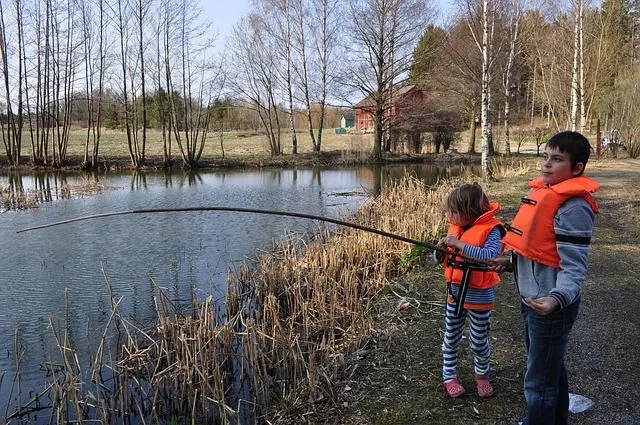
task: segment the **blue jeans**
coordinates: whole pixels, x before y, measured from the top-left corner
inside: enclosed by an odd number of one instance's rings
[[[569,402],[568,379],[565,364],[565,357],[569,333],[578,315],[580,300],[576,301],[562,310],[546,316],[539,315],[523,303],[522,308],[522,317],[524,322],[525,340],[527,351],[527,368],[524,380],[524,388],[525,398],[527,402],[528,415],[523,424],[530,425],[567,425]]]

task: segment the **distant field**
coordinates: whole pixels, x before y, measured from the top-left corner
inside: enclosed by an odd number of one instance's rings
[[[266,136],[255,132],[226,132],[223,137],[225,159],[252,158],[269,157],[269,151]],[[332,128],[323,130],[321,150],[325,152],[330,151],[342,151],[371,152],[373,145],[373,133],[366,133],[336,134]],[[105,160],[129,158],[125,131],[103,129],[99,150],[100,157]],[[86,129],[76,128],[71,130],[68,152],[69,157],[82,157],[84,153],[84,146],[87,133]],[[147,129],[146,157],[162,157],[163,150],[161,132],[154,129]],[[212,132],[206,140],[202,159],[219,159],[223,156],[220,144],[220,135]],[[297,133],[298,145],[298,153],[307,153],[312,151],[309,133],[300,128]],[[462,153],[467,151],[469,131],[459,133],[451,147]],[[290,154],[292,150],[291,135],[287,130],[280,135],[284,154]],[[23,139],[22,155],[26,157],[31,155],[31,147],[29,135],[25,131]],[[521,145],[521,152],[535,152],[536,144],[528,141]],[[180,154],[174,139],[172,145],[172,156],[177,159]],[[476,151],[480,151],[481,136],[478,131],[476,138]],[[497,147],[501,153],[505,148],[496,136]],[[511,151],[516,154],[517,148],[516,141],[511,142]],[[423,151],[427,152],[432,147],[425,147]]]
[[[223,141],[225,157],[232,158],[269,156],[269,150],[266,136],[251,132],[229,132],[224,135]],[[371,151],[373,144],[373,134],[352,134],[336,135],[333,129],[326,129],[322,135],[322,151],[340,150]],[[106,129],[102,131],[99,152],[101,157],[105,159],[124,157],[128,157],[127,139],[124,131]],[[86,129],[72,129],[68,149],[69,156],[84,156]],[[162,156],[163,148],[161,132],[153,129],[147,129],[146,155],[150,157],[155,156]],[[203,154],[203,158],[220,158],[222,154],[219,134],[212,133],[206,140]],[[297,133],[298,145],[298,153],[312,152],[310,137],[307,132],[301,130]],[[292,152],[291,136],[289,132],[281,134],[281,141],[285,155]],[[31,154],[31,147],[29,135],[24,133],[22,154],[26,156]],[[174,157],[180,155],[174,139],[172,145],[172,153]]]

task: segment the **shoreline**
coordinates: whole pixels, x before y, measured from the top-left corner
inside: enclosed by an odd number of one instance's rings
[[[205,157],[198,162],[198,166],[190,170],[237,169],[244,168],[249,169],[291,167],[320,167],[366,165],[380,165],[402,163],[429,163],[466,164],[479,163],[481,154],[455,153],[424,153],[420,154],[392,153],[385,153],[381,159],[377,161],[373,160],[369,153],[365,154],[361,151],[337,150],[314,153],[284,154],[276,157],[262,156],[232,156],[224,158]],[[99,167],[87,169],[82,166],[83,156],[70,156],[66,165],[58,167],[46,165],[35,165],[28,163],[17,165],[9,165],[5,159],[0,159],[0,173],[15,172],[66,171],[156,171],[160,170],[177,171],[189,170],[185,168],[180,158],[175,158],[168,167],[163,164],[162,157],[156,155],[146,158],[145,165],[138,168],[133,167],[128,157],[101,158]],[[516,157],[523,155],[512,155]]]

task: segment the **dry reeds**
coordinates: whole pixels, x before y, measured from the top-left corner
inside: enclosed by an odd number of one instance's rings
[[[0,185],[0,206],[5,210],[21,210],[36,207],[39,203],[39,197],[37,191],[14,190],[9,186],[4,187]]]
[[[506,178],[519,176],[527,174],[539,168],[539,158],[529,159],[523,159],[515,157],[500,157],[502,158],[492,159],[491,163],[492,173],[493,177],[500,178]]]
[[[0,186],[0,208],[6,210],[20,210],[37,207],[40,203],[49,202],[55,199],[68,199],[76,197],[86,196],[97,193],[104,190],[104,183],[100,180],[85,179],[83,182],[72,184],[65,182],[61,182],[60,186],[51,188],[50,187],[31,189],[26,189],[21,185]]]

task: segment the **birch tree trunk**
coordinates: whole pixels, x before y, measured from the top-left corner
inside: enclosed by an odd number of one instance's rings
[[[309,80],[308,61],[306,49],[306,42],[307,44],[304,17],[304,11],[305,9],[302,0],[298,0],[296,7],[297,17],[297,24],[298,52],[300,56],[301,64],[301,69],[298,71],[300,75],[304,100],[304,105],[306,109],[307,121],[307,126],[311,141],[313,152],[318,152],[319,148],[316,141],[313,129],[313,125],[311,108]]]
[[[520,16],[520,0],[515,0],[513,4],[514,10],[511,16],[510,35],[510,41],[509,50],[504,80],[505,99],[504,112],[505,156],[511,156],[510,143],[510,124],[509,120],[510,116],[510,100],[512,95],[511,86],[512,71],[516,52],[516,46],[518,42],[518,36]],[[534,79],[535,77],[535,69],[534,71]]]
[[[119,38],[120,50],[120,63],[122,71],[122,76],[123,82],[122,87],[122,91],[124,111],[124,120],[127,138],[127,144],[130,157],[131,163],[134,168],[138,167],[137,155],[133,154],[135,145],[134,136],[132,129],[132,115],[131,106],[129,101],[128,76],[128,25],[125,18],[126,13],[124,0],[117,0],[117,29]]]
[[[583,31],[584,23],[584,11],[583,0],[578,0],[579,4],[578,18],[579,22],[579,32],[578,36],[579,40],[579,78],[580,122],[580,131],[584,132],[587,124],[587,120],[585,104],[586,95],[585,90],[585,75],[584,70],[585,66],[584,49],[584,35]]]
[[[0,4],[0,65],[2,72],[2,76],[7,116],[7,126],[2,125],[0,129],[8,160],[12,164],[17,165],[19,161],[19,153],[17,149],[17,125],[15,121],[10,93],[11,89],[9,70],[8,47],[4,12],[1,2]]]
[[[147,119],[147,109],[146,88],[145,84],[146,78],[145,63],[144,52],[145,54],[144,34],[143,27],[148,9],[148,4],[144,4],[142,0],[138,0],[138,8],[137,12],[138,24],[138,32],[139,38],[138,42],[140,66],[141,90],[142,112],[142,137],[141,146],[139,150],[139,160],[140,164],[144,164],[145,160],[147,133],[146,135]]]
[[[579,43],[580,35],[580,19],[582,3],[582,0],[575,0],[574,3],[576,11],[574,26],[573,62],[571,80],[571,102],[570,125],[571,131],[576,131],[577,127],[579,100],[580,91],[579,84],[579,70],[578,68],[579,64],[580,42]]]
[[[482,130],[481,153],[481,164],[483,175],[487,178],[491,176],[489,157],[489,143],[491,142],[492,130],[490,123],[491,116],[489,84],[490,80],[489,69],[489,25],[488,21],[489,9],[489,0],[483,0],[482,19],[483,19],[482,52],[482,78],[481,101],[481,122]]]
[[[22,144],[22,133],[24,125],[23,102],[23,90],[27,89],[26,79],[23,74],[23,70],[26,66],[23,60],[22,52],[24,48],[22,8],[22,0],[15,0],[17,30],[18,64],[17,75],[18,79],[17,96],[17,120],[15,140],[17,163],[19,162]]]
[[[286,23],[286,33],[284,42],[286,51],[286,78],[287,92],[289,107],[289,122],[291,134],[292,152],[294,155],[298,153],[298,145],[295,124],[295,120],[293,103],[292,72],[292,56],[291,51],[292,44],[291,19],[290,0],[284,0],[284,8]]]
[[[321,80],[320,95],[319,104],[320,108],[319,115],[319,120],[316,144],[320,152],[322,145],[322,135],[325,118],[326,100],[328,92],[329,76],[329,68],[331,60],[330,56],[332,48],[334,45],[334,37],[339,25],[336,21],[336,14],[335,16],[337,0],[331,0],[331,6],[328,0],[318,0],[320,4],[316,4],[316,9],[319,9],[318,16],[320,24],[319,35],[316,35],[316,40],[317,52],[320,64]]]

